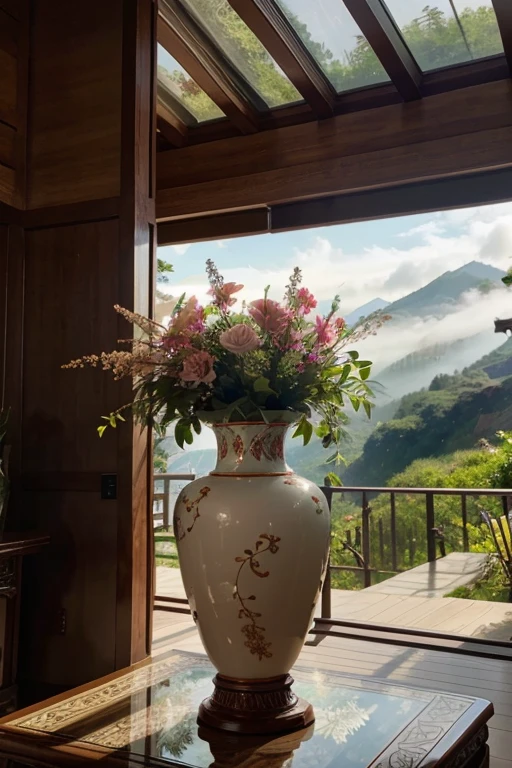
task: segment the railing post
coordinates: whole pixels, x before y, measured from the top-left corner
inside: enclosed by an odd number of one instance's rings
[[[330,619],[332,610],[331,605],[331,579],[330,556],[330,551],[329,553],[324,580],[322,588],[321,603],[321,618],[326,619]],[[333,493],[331,487],[326,486],[322,489],[326,498],[330,512],[332,505],[332,497]]]
[[[396,527],[396,500],[395,493],[391,491],[390,497],[391,515],[390,513],[391,536],[391,548],[392,570],[396,571],[398,570],[397,561],[397,550]]]
[[[165,529],[169,529],[170,509],[169,497],[170,491],[170,478],[164,478],[164,487],[163,510],[163,526]]]
[[[379,551],[380,565],[384,570],[385,564],[384,531],[382,518],[379,518],[378,522],[379,540]]]
[[[370,553],[371,555],[369,516],[370,518],[370,508],[367,503],[367,497],[366,492],[362,492],[362,553],[364,561],[364,588],[371,587]]]
[[[463,536],[463,552],[469,552],[469,541],[467,527],[467,498],[465,494],[461,494],[461,508],[462,514]]]
[[[427,492],[426,495],[426,522],[427,544],[427,554],[428,562],[434,562],[437,558],[436,548],[435,525],[434,500],[434,494]]]

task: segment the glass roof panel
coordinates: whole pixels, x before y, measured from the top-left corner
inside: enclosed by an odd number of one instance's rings
[[[275,0],[309,51],[338,92],[345,91],[375,84],[389,82],[389,77],[350,13],[341,0]]]
[[[192,124],[196,121],[200,122],[225,117],[223,112],[197,84],[166,49],[158,43],[158,76],[159,96],[165,104],[183,120],[187,124]],[[187,113],[193,117],[192,121]],[[183,109],[179,109],[180,105]]]
[[[183,4],[203,26],[217,45],[268,107],[276,107],[303,100],[301,96],[258,39],[228,3],[228,0],[182,0]]]
[[[503,46],[496,17],[491,0],[432,0],[431,6],[424,0],[386,0],[387,5],[402,33],[407,44],[422,70],[427,71],[461,63],[497,54],[503,53]]]

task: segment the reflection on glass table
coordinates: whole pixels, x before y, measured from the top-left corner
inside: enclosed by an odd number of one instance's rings
[[[211,766],[285,766],[289,768],[366,768],[376,761],[391,766],[401,764],[414,768],[445,738],[450,730],[476,704],[480,706],[478,718],[489,717],[485,704],[468,698],[406,688],[372,680],[364,681],[328,671],[294,669],[294,692],[310,701],[315,709],[316,721],[309,729],[284,736],[262,737],[240,737],[197,727],[196,719],[200,702],[211,694],[214,669],[204,656],[172,652],[147,665],[108,682],[28,714],[15,717],[8,725],[32,737],[36,734],[57,734],[67,742],[100,746],[118,755],[118,751],[200,768]]]

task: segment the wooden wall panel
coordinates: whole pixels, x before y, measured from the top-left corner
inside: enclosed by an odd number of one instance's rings
[[[23,679],[35,679],[39,683],[71,687],[112,671],[115,664],[115,619],[117,539],[117,502],[101,501],[98,493],[26,493],[24,497],[28,524],[51,533],[50,545],[40,557],[25,559],[25,578],[31,589],[26,598],[31,607],[30,616],[25,611],[21,634],[22,640],[20,674]],[[61,632],[63,618],[65,622],[65,633]]]
[[[15,160],[15,137],[18,120],[18,46],[20,34],[20,23],[10,15],[4,11],[0,4],[0,200],[11,205],[14,201],[16,187]]]
[[[4,404],[4,388],[6,337],[6,316],[7,284],[7,267],[8,245],[8,227],[4,225],[0,225],[0,410]]]
[[[112,349],[118,337],[118,317],[113,308],[118,301],[118,229],[118,220],[38,230],[27,233],[26,249],[23,442],[24,446],[23,473],[115,472],[116,435],[107,434],[100,440],[95,432],[101,417],[117,407],[121,389],[110,377],[96,370],[78,371],[62,370],[59,366],[82,355]]]
[[[121,93],[122,0],[111,0],[91,6],[90,0],[74,0],[71,13],[69,0],[34,0],[31,20],[32,36],[30,80],[31,104],[31,127],[28,151],[30,169],[28,179],[28,208],[62,204],[118,195],[120,190],[119,167],[120,163]]]

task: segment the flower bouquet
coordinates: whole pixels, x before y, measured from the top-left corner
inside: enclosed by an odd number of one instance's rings
[[[64,368],[100,367],[113,372],[115,378],[130,377],[134,378],[134,400],[104,418],[106,423],[98,427],[100,437],[109,425],[115,427],[127,408],[131,408],[137,421],[163,431],[174,422],[176,441],[180,447],[193,442],[194,434],[201,432],[201,423],[241,422],[284,422],[297,424],[293,437],[301,436],[306,445],[315,431],[326,447],[339,444],[347,419],[345,409],[348,404],[356,411],[362,407],[370,417],[373,392],[368,383],[372,362],[361,359],[351,345],[377,330],[388,317],[377,316],[351,330],[339,314],[339,297],[334,298],[329,314],[310,319],[317,303],[311,292],[301,285],[301,270],[295,267],[281,303],[268,298],[268,287],[263,297],[235,309],[236,295],[244,286],[230,282],[225,282],[212,261],[207,263],[211,302],[203,308],[194,297],[181,296],[175,303],[169,322],[165,325],[117,306],[116,310],[139,329],[139,336],[126,342],[131,349],[90,355],[69,362]]]

